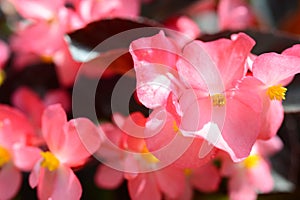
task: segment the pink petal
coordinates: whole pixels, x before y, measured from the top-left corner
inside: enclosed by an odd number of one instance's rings
[[[181,170],[175,168],[169,167],[167,167],[155,172],[155,176],[160,189],[167,197],[175,199],[179,197],[184,191],[185,185],[185,179],[184,175]]]
[[[5,165],[0,169],[0,199],[6,200],[11,199],[16,195],[21,186],[22,181],[22,177],[21,172],[10,163],[9,163]]]
[[[199,168],[194,169],[192,173],[191,180],[192,185],[197,189],[203,192],[212,192],[217,190],[219,185],[221,181],[221,177],[219,172],[212,162],[207,163],[209,164],[204,165]]]
[[[262,111],[260,132],[258,138],[258,139],[262,139],[264,140],[269,139],[276,135],[283,121],[284,115],[284,110],[282,104],[282,102],[278,101],[275,100],[271,101],[267,98],[264,102],[264,107]]]
[[[0,144],[5,147],[9,147],[15,143],[17,142],[26,143],[28,139],[32,136],[33,136],[34,132],[33,128],[24,115],[24,114],[17,110],[13,108],[6,105],[0,105],[0,122],[2,123],[0,131]]]
[[[246,176],[243,172],[241,173],[237,172],[233,177],[232,175],[231,180],[230,178],[228,186],[229,186],[229,195],[230,199],[235,200],[246,200],[244,199],[251,200],[255,200],[257,196],[255,190],[249,181]]]
[[[80,199],[82,192],[82,188],[80,183],[78,179],[70,168],[63,166],[62,166],[58,169],[55,181],[53,183],[53,191],[50,197],[53,199],[61,200],[72,199]]]
[[[288,79],[292,77],[296,74],[300,72],[300,57],[284,55],[282,55],[274,53],[266,53],[259,56],[254,60],[253,67],[253,76],[259,79],[268,86],[271,86],[281,84],[285,85],[286,81],[286,79]]]
[[[42,159],[39,159],[41,160],[37,162],[34,166],[29,176],[29,185],[32,187],[30,188],[35,188],[39,183],[40,177],[41,165],[40,167]]]
[[[96,172],[95,178],[95,182],[98,187],[108,189],[115,189],[121,185],[124,179],[123,176],[123,172],[119,171],[118,171],[103,164],[99,166]]]
[[[34,174],[34,176],[37,175],[37,177],[32,178],[30,177],[32,182],[30,183],[35,183],[35,181],[34,179],[38,180],[37,191],[38,198],[42,200],[47,200],[51,197],[55,187],[55,183],[57,178],[57,172],[59,171],[55,171],[51,172],[47,169],[39,166],[39,170],[37,170],[38,174]],[[32,184],[31,186],[33,186]]]
[[[1,39],[0,42],[0,53],[1,51],[0,56],[0,68],[1,70],[4,66],[6,62],[9,57],[10,51],[6,43],[4,43]]]
[[[45,96],[44,99],[44,103],[46,106],[54,104],[60,103],[64,109],[64,110],[69,111],[70,111],[71,107],[71,98],[68,92],[64,90],[60,89],[56,89],[58,90],[53,90],[48,92]]]
[[[45,107],[42,102],[39,96],[32,90],[26,87],[22,87],[18,89],[17,89],[14,94],[12,100],[14,105],[20,109],[30,117],[33,123],[38,127],[35,128],[40,128],[41,126],[41,117]]]
[[[255,189],[259,190],[260,192],[267,193],[272,191],[274,185],[273,180],[271,173],[271,169],[268,163],[264,160],[260,160],[258,165],[248,170],[247,173],[249,180]]]
[[[234,30],[242,30],[249,27],[254,26],[256,23],[255,15],[254,14],[244,0],[221,0],[219,3],[218,8],[218,12],[219,26],[221,30],[227,30],[225,29]]]
[[[134,66],[136,71],[137,83],[137,94],[141,102],[147,107],[152,108],[156,107],[165,103],[167,98],[170,91],[174,89],[171,81],[166,74],[173,74],[174,77],[177,71],[174,71],[175,65],[179,52],[180,52],[178,46],[170,39],[165,36],[163,32],[161,32],[153,37],[143,38],[139,39],[132,42],[130,46],[130,52],[133,58],[134,62]]]
[[[40,152],[42,151],[38,148],[36,147],[25,146],[16,144],[16,145],[13,146],[13,157],[15,166],[24,171],[29,171],[33,169],[34,167],[34,166],[41,157]]]
[[[257,151],[258,151],[260,155],[267,157],[267,156],[271,156],[279,151],[283,148],[283,143],[279,137],[275,135],[275,136],[268,140],[257,140],[256,143]]]
[[[62,127],[66,124],[67,120],[66,114],[61,105],[57,104],[49,106],[48,106],[45,110],[42,117],[42,133],[47,144],[51,152],[55,154],[60,151],[63,147],[65,141],[65,137],[66,137],[62,129]]]
[[[85,118],[78,118],[70,121],[64,125],[63,130],[64,138],[64,142],[61,147],[61,150],[56,154],[60,161],[65,164],[72,167],[80,165],[97,150],[100,146],[101,141],[99,133],[97,129],[93,123],[89,120]]]
[[[130,196],[132,200],[138,200],[142,199],[147,200],[160,200],[162,197],[157,184],[155,181],[155,177],[150,173],[146,174],[140,174],[135,178],[131,180],[128,181],[128,188]]]

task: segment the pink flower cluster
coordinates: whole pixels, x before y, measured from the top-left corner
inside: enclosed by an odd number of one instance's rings
[[[37,188],[38,199],[69,200],[80,199],[83,191],[80,181],[76,175],[76,171],[82,169],[89,161],[97,159],[102,162],[95,173],[95,183],[99,188],[114,189],[118,187],[126,180],[130,197],[132,200],[192,199],[194,189],[204,193],[218,191],[222,178],[227,178],[228,194],[231,200],[256,199],[258,193],[272,192],[273,182],[269,157],[281,149],[283,145],[277,134],[284,117],[282,102],[285,98],[287,86],[296,74],[300,73],[300,45],[295,45],[278,54],[273,52],[256,55],[251,53],[255,44],[254,39],[242,32],[231,35],[230,39],[224,38],[208,42],[195,39],[202,33],[198,25],[187,16],[174,16],[163,22],[164,26],[181,32],[180,37],[170,34],[168,29],[160,28],[159,33],[149,37],[143,37],[132,41],[128,49],[131,56],[136,77],[136,92],[138,101],[151,111],[147,117],[139,112],[132,112],[129,116],[113,113],[111,122],[101,122],[97,125],[87,118],[77,118],[68,120],[67,115],[71,110],[71,99],[65,88],[72,87],[82,63],[73,59],[65,36],[69,33],[86,27],[89,23],[105,19],[122,18],[137,20],[142,0],[53,0],[6,0],[23,19],[12,25],[14,29],[8,45],[0,40],[0,88],[5,79],[5,67],[12,51],[14,55],[9,67],[17,71],[37,62],[54,63],[59,83],[60,89],[43,91],[43,95],[25,86],[15,88],[10,105],[0,103],[0,199],[13,199],[21,188],[23,173],[28,173],[30,188]],[[256,24],[253,14],[247,4],[241,0],[221,0],[218,5],[219,28],[223,30],[228,29],[240,29]],[[209,0],[200,3],[188,12],[192,15],[198,10],[210,12],[216,3]],[[100,60],[97,64],[106,63],[106,52],[99,56]],[[124,50],[112,49],[113,54]]]

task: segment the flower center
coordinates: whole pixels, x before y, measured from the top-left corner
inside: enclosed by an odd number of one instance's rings
[[[5,79],[5,72],[2,70],[0,70],[0,84],[1,86],[4,81]]]
[[[212,100],[213,106],[221,107],[225,105],[226,103],[226,98],[224,94],[215,94],[211,96]]]
[[[283,87],[280,85],[274,85],[276,86],[272,86],[267,89],[267,94],[271,100],[285,100],[285,94],[287,90],[287,88]]]
[[[254,167],[257,166],[260,160],[261,159],[259,155],[251,155],[247,157],[243,162],[243,163],[245,167],[245,168],[249,169]]]
[[[1,167],[10,161],[11,159],[10,152],[9,154],[8,150],[0,146],[0,167]]]
[[[185,168],[184,171],[185,176],[187,176],[188,177],[192,175],[192,170],[189,168]]]
[[[47,55],[43,55],[39,58],[41,58],[42,62],[49,64],[51,64],[53,62],[53,58],[51,56]]]
[[[44,158],[42,162],[41,161],[41,166],[45,168],[48,168],[49,171],[53,171],[57,169],[58,168],[60,163],[59,161],[51,152],[47,151],[48,152],[41,152],[41,156]]]
[[[154,164],[159,162],[159,159],[155,157],[152,153],[151,154],[146,146],[145,144],[144,148],[143,148],[141,153],[143,153],[142,155],[144,159],[150,163],[153,163]]]

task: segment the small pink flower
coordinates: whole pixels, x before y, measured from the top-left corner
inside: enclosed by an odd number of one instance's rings
[[[28,144],[32,134],[34,134],[33,129],[30,124],[22,113],[15,109],[4,105],[0,105],[0,199],[10,199],[14,197],[18,191],[21,185],[22,181],[22,176],[21,171],[30,171],[33,167],[35,162],[38,160],[39,156],[38,152],[35,147],[32,147]]]
[[[100,136],[97,129],[92,122],[87,119],[83,118],[74,119],[68,122],[66,116],[65,112],[60,105],[52,105],[45,110],[42,119],[42,132],[49,150],[49,151],[39,153],[41,155],[29,177],[30,185],[33,188],[37,186],[38,190],[38,197],[41,199],[47,199],[51,198],[56,199],[79,199],[81,195],[82,191],[80,183],[71,168],[83,165],[90,156],[92,154],[100,147]]]
[[[252,200],[256,199],[257,195],[257,191],[264,193],[270,192],[273,187],[273,182],[270,165],[267,158],[282,148],[282,143],[278,137],[274,137],[267,141],[257,141],[254,146],[253,150],[251,152],[250,156],[243,161],[238,163],[233,163],[228,157],[224,156],[222,158],[222,167],[221,171],[223,175],[229,177],[229,182],[228,186],[230,199],[236,200],[243,199],[247,199]]]

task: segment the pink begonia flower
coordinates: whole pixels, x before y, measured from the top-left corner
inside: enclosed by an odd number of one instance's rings
[[[197,189],[198,191],[208,193],[217,191],[220,183],[221,181],[221,176],[219,171],[212,161],[198,168],[190,169],[188,168],[184,170],[184,173],[186,177],[185,191],[182,194],[178,199],[183,200],[188,200],[193,199],[193,189]]]
[[[39,151],[37,151],[35,147],[30,146],[30,137],[34,134],[33,129],[30,124],[22,113],[15,109],[11,107],[4,105],[0,105],[0,199],[12,199],[17,193],[22,183],[22,176],[21,171],[29,171],[33,169],[34,164],[39,158]]]
[[[40,130],[41,128],[41,121],[43,112],[45,108],[49,105],[60,103],[64,109],[64,110],[68,111],[70,110],[71,102],[69,94],[65,91],[61,89],[54,90],[48,91],[45,95],[43,99],[36,93],[28,87],[22,86],[15,91],[12,97],[12,102],[14,106],[18,108],[26,114],[32,123],[36,130]],[[39,132],[41,131],[36,131]]]
[[[193,20],[186,16],[176,16],[178,17],[173,17],[169,19],[167,19],[164,23],[167,29],[168,28],[181,32],[189,37],[193,39],[195,39],[199,36],[201,32],[198,26]]]
[[[284,113],[281,101],[285,99],[285,94],[287,90],[285,87],[288,83],[290,83],[295,74],[300,73],[300,57],[291,55],[292,48],[297,48],[298,45],[287,50],[281,54],[273,53],[267,53],[260,55],[254,60],[252,68],[252,73],[254,77],[261,81],[258,85],[252,87],[256,90],[261,93],[261,97],[263,100],[263,108],[262,115],[261,119],[262,123],[260,130],[259,139],[268,139],[274,136],[278,130],[283,121]]]
[[[77,1],[77,3],[75,6],[82,19],[87,23],[98,20],[108,18],[134,18],[138,16],[140,9],[140,4],[141,4],[140,0],[105,0],[99,1],[95,0],[91,0],[89,1]]]
[[[230,199],[235,200],[245,199],[248,200],[253,200],[257,198],[257,192],[266,193],[272,191],[273,187],[273,181],[271,173],[271,169],[270,165],[268,161],[268,157],[281,149],[283,145],[280,139],[276,136],[269,140],[263,141],[258,140],[255,144],[251,152],[250,156],[243,161],[238,163],[233,163],[230,158],[225,155],[221,155],[222,165],[221,172],[224,176],[229,177],[229,182],[228,186]]]
[[[92,154],[99,148],[101,141],[98,130],[92,122],[85,118],[79,118],[71,120],[68,123],[65,112],[59,104],[55,104],[46,108],[42,117],[42,133],[48,147],[49,151],[44,152],[40,152],[40,157],[30,175],[29,180],[31,188],[37,187],[39,199],[80,199],[82,191],[81,185],[71,168],[80,166],[84,164],[90,156]]]
[[[255,42],[248,36],[242,33],[232,36],[232,39],[221,39],[211,42],[206,42],[196,41],[190,42],[185,45],[181,42],[179,45],[173,40],[160,33],[152,37],[146,38],[142,38],[132,42],[130,49],[132,55],[137,76],[137,93],[140,100],[147,108],[156,108],[160,106],[166,107],[167,103],[167,99],[172,92],[172,102],[180,118],[178,122],[179,132],[185,136],[199,137],[203,138],[216,147],[227,151],[232,157],[236,161],[248,156],[257,137],[260,124],[257,120],[260,116],[262,105],[260,97],[257,93],[251,86],[259,81],[252,77],[245,77],[245,68],[247,59]],[[240,130],[242,127],[247,133],[241,135]],[[160,145],[154,142],[155,150]],[[163,60],[162,51],[165,55]],[[149,146],[151,153],[153,149]]]
[[[250,7],[245,0],[221,0],[218,5],[218,18],[219,26],[220,30],[240,30],[245,29],[250,27],[254,27],[257,23],[256,17],[254,13],[251,9]]]
[[[115,188],[121,184],[124,178],[127,178],[128,188],[131,199],[135,200],[142,199],[152,199],[157,200],[161,199],[163,195],[173,199],[179,197],[179,196],[183,190],[185,182],[184,179],[184,173],[179,169],[170,166],[160,169],[156,168],[160,161],[151,154],[147,149],[145,142],[142,138],[132,136],[143,136],[143,128],[141,127],[145,122],[145,118],[139,113],[134,113],[125,119],[119,115],[115,115],[114,117],[116,124],[121,128],[118,128],[112,125],[105,124],[102,128],[106,136],[113,145],[118,145],[116,149],[111,148],[111,153],[104,149],[104,154],[102,148],[99,149],[100,156],[104,160],[104,164],[99,167],[95,176],[96,184],[100,187],[110,189]],[[107,159],[115,159],[120,164],[109,166],[104,165],[107,161]],[[120,169],[113,169],[114,166],[121,167],[116,165],[123,165],[124,172],[120,171]],[[104,142],[103,146],[108,145]],[[148,172],[143,171],[147,168]]]

